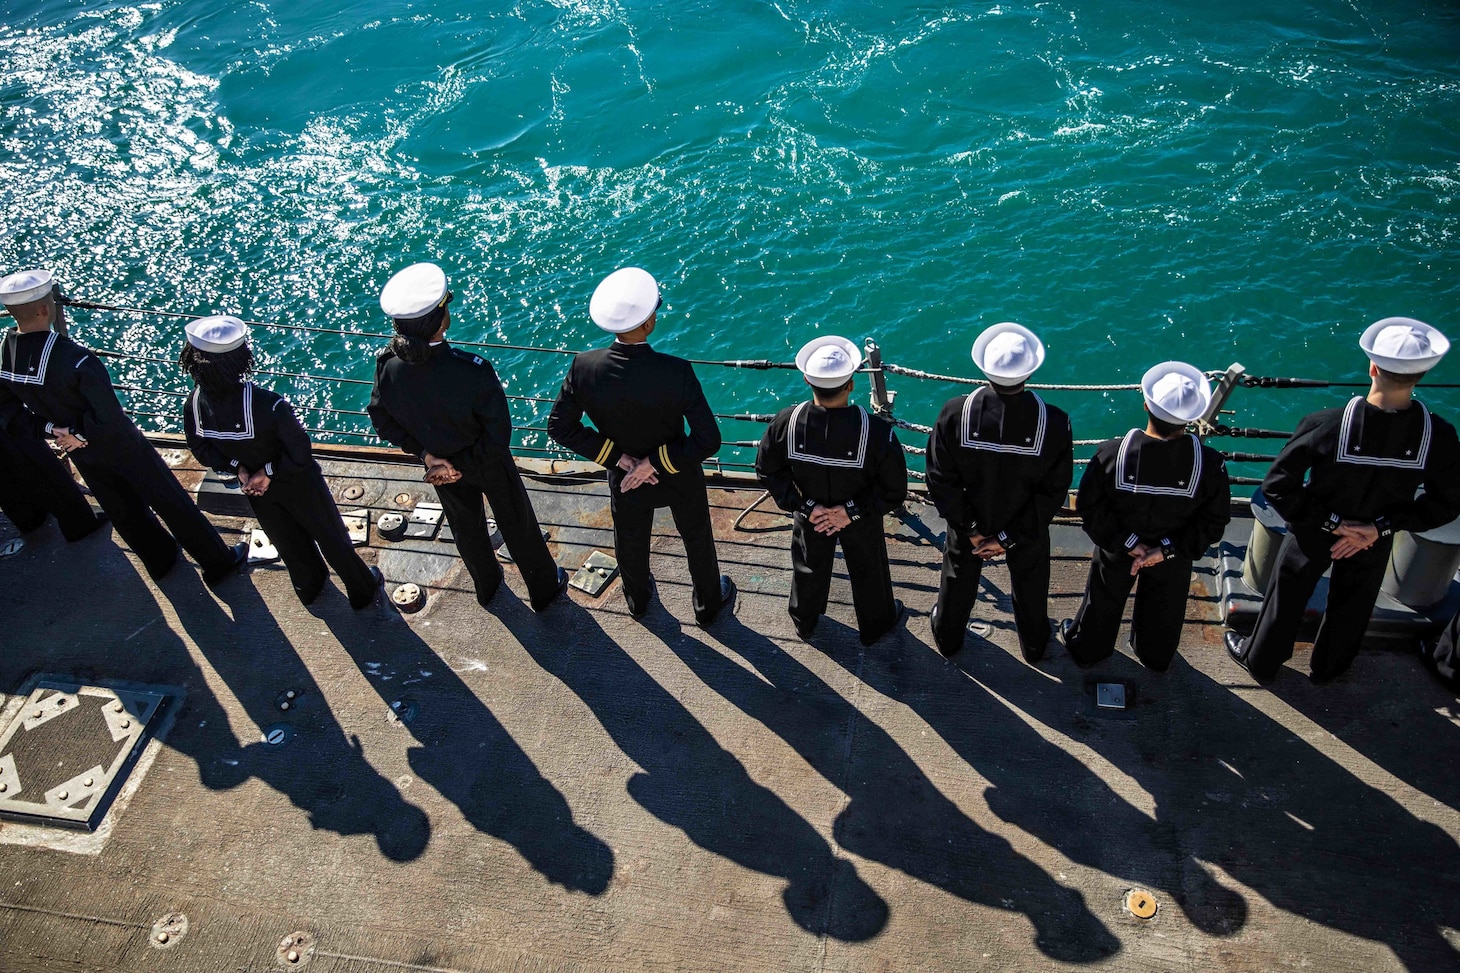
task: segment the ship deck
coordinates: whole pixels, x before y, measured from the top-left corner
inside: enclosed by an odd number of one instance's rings
[[[261,566],[210,593],[189,563],[154,585],[108,531],[68,547],[49,524],[0,565],[0,693],[15,694],[38,673],[181,689],[169,726],[95,835],[0,823],[0,966],[9,971],[353,971],[838,970],[1440,970],[1460,968],[1460,706],[1404,651],[1366,650],[1349,676],[1323,689],[1305,679],[1303,650],[1271,690],[1257,687],[1222,651],[1213,561],[1198,566],[1180,656],[1167,674],[1144,671],[1126,650],[1086,673],[1055,643],[1038,668],[1021,661],[1008,613],[1007,573],[997,564],[985,574],[979,612],[993,627],[949,661],[929,647],[942,524],[925,504],[888,521],[894,582],[909,611],[905,626],[868,649],[859,645],[840,561],[829,613],[809,644],[797,638],[784,609],[790,569],[784,518],[762,508],[733,524],[760,491],[729,483],[712,494],[722,567],[741,588],[732,616],[695,628],[681,547],[667,518],[656,525],[654,564],[659,600],[642,622],[629,618],[617,587],[532,614],[515,571],[488,610],[479,607],[449,543],[383,543],[373,530],[368,551],[390,581],[419,580],[432,591],[426,609],[406,616],[385,605],[354,614],[333,586],[310,609],[299,606],[281,566]],[[592,549],[612,550],[604,485],[595,478],[532,477],[527,482],[559,563],[575,568]],[[412,468],[328,460],[333,487],[358,486],[377,514],[430,495]],[[1057,526],[1051,616],[1070,616],[1083,587],[1087,546],[1077,528]],[[1124,683],[1127,710],[1096,707],[1096,681]],[[1133,887],[1155,897],[1156,916],[1140,920],[1123,907]],[[178,912],[188,921],[160,945],[153,924]],[[263,742],[264,728],[287,726],[283,745]],[[217,518],[229,540],[246,524]]]

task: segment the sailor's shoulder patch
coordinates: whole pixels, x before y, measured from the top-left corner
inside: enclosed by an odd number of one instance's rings
[[[485,360],[478,356],[469,352],[455,348],[451,348],[452,355],[459,359],[470,362],[477,366],[481,366],[485,364]]]

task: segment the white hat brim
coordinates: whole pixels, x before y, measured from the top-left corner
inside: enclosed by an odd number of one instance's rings
[[[855,344],[843,337],[834,335],[826,335],[811,340],[798,351],[795,361],[796,366],[808,383],[817,388],[829,390],[841,388],[855,373],[862,363],[862,354]],[[806,372],[810,357],[814,352],[829,345],[840,348],[848,356],[848,367],[833,375],[813,377]]]
[[[1031,330],[1012,322],[1004,322],[985,329],[974,342],[971,351],[972,360],[983,374],[996,384],[1015,385],[1027,380],[1045,361],[1045,349],[1039,338]],[[1035,359],[1033,367],[1017,372],[1005,372],[985,364],[986,349],[992,340],[1002,334],[1013,332],[1024,337],[1034,351]]]
[[[1368,327],[1360,338],[1359,344],[1369,360],[1383,370],[1396,374],[1421,374],[1434,368],[1450,349],[1450,342],[1439,330],[1421,321],[1405,317],[1389,317],[1376,322]],[[1420,358],[1402,359],[1380,354],[1372,349],[1381,331],[1396,325],[1424,329],[1430,342],[1431,354]]]
[[[622,334],[638,328],[657,312],[660,300],[660,292],[656,279],[642,268],[624,267],[605,277],[597,286],[590,300],[589,314],[596,326],[609,333]]]
[[[54,290],[54,280],[49,270],[22,271],[8,276],[0,281],[0,302],[7,307],[16,307],[36,302],[48,296]],[[34,282],[25,287],[7,293],[3,292],[12,282],[24,278],[33,278]]]
[[[1190,364],[1176,361],[1167,361],[1154,366],[1143,375],[1141,385],[1144,401],[1151,414],[1165,422],[1178,423],[1190,423],[1202,417],[1209,407],[1211,399],[1210,384],[1205,374]],[[1171,373],[1181,374],[1193,380],[1198,391],[1198,401],[1191,415],[1181,415],[1168,410],[1153,398],[1153,388],[1157,381]]]

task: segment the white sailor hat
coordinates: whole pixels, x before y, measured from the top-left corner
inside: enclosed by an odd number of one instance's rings
[[[448,302],[451,298],[444,271],[434,263],[419,262],[400,270],[391,277],[381,291],[380,304],[385,314],[393,319],[412,319],[422,317]]]
[[[1044,363],[1045,349],[1039,339],[1028,329],[1009,321],[993,325],[982,332],[974,342],[971,354],[975,365],[994,383],[1006,385],[1016,385],[1024,381]]]
[[[589,314],[595,324],[605,331],[616,334],[628,332],[640,326],[657,310],[661,302],[659,289],[655,278],[645,270],[635,267],[626,267],[615,271],[603,279],[596,288],[590,301]]]
[[[1143,376],[1141,386],[1146,405],[1156,418],[1173,423],[1188,423],[1202,416],[1206,411],[1211,399],[1210,388],[1206,376],[1192,365],[1176,361],[1167,361],[1150,368]]]
[[[214,315],[189,322],[185,327],[188,343],[204,352],[217,353],[232,351],[242,345],[248,337],[248,328],[240,318],[229,315]]]
[[[1423,373],[1435,367],[1448,351],[1450,346],[1448,339],[1437,329],[1423,322],[1408,317],[1389,317],[1376,322],[1367,328],[1360,339],[1360,346],[1371,361],[1385,371],[1405,375]]]
[[[53,275],[48,269],[23,270],[9,275],[0,280],[0,302],[7,306],[19,306],[40,300],[50,294],[53,288]]]
[[[816,338],[804,345],[796,355],[796,365],[810,385],[824,389],[838,389],[844,385],[861,365],[862,355],[853,343],[840,336],[829,335]]]

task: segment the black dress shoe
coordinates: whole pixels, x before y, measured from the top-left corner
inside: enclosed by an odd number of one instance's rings
[[[227,580],[242,569],[247,562],[249,549],[248,541],[241,541],[230,548],[231,562],[215,572],[204,572],[203,579],[208,587],[213,588]]]
[[[929,617],[930,634],[932,635],[934,646],[939,653],[945,658],[951,658],[962,646],[955,647],[950,650],[946,649],[941,643],[938,637],[939,613],[937,607],[935,606]]]
[[[1068,649],[1070,634],[1074,624],[1073,619],[1068,618],[1060,621],[1056,629],[1056,636],[1059,642]]]
[[[1228,630],[1224,632],[1223,640],[1229,657],[1244,670],[1248,672],[1259,684],[1266,685],[1273,681],[1273,677],[1263,677],[1251,672],[1246,657],[1245,638],[1234,631]]]
[[[381,571],[378,566],[370,565],[369,571],[374,581],[374,587],[369,598],[357,604],[352,601],[351,608],[358,611],[378,603],[384,586],[385,580]]]
[[[558,566],[557,571],[557,586],[555,592],[545,603],[540,606],[534,605],[531,609],[535,612],[542,612],[548,607],[564,595],[568,587],[570,576],[564,568]]]
[[[705,618],[696,618],[696,624],[703,629],[710,624],[724,612],[733,612],[733,604],[738,589],[731,578],[727,575],[720,575],[720,587],[721,603],[718,609]]]
[[[1045,642],[1037,646],[1027,646],[1021,638],[1020,644],[1021,652],[1025,661],[1031,665],[1041,660],[1044,656],[1048,646],[1049,636],[1047,633]]]

